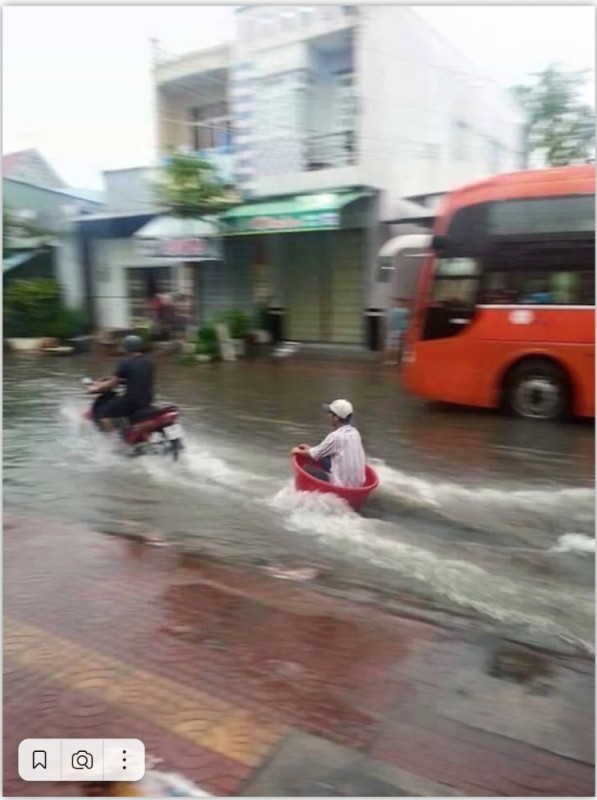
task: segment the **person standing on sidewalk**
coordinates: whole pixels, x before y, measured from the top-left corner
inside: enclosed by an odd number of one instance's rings
[[[401,361],[405,338],[409,323],[410,313],[405,298],[394,298],[392,305],[388,310],[386,314],[386,333],[385,354],[384,363],[387,365],[398,365]]]

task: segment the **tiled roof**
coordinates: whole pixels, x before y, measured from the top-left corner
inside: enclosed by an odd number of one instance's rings
[[[33,148],[4,154],[2,158],[3,177],[19,179],[42,186],[48,186],[52,188],[66,188],[64,182],[38,150]]]
[[[3,177],[10,177],[21,164],[28,159],[31,155],[36,154],[36,151],[32,149],[24,150],[2,155],[2,171]]]

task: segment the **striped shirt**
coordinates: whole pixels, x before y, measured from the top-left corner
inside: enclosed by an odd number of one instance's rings
[[[365,482],[365,455],[359,431],[350,425],[344,425],[332,431],[319,445],[310,449],[309,454],[312,459],[317,461],[325,457],[331,457],[331,483],[341,486],[354,488],[363,486]]]

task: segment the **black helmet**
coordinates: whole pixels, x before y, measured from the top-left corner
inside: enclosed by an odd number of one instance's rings
[[[122,347],[126,352],[130,353],[141,352],[144,348],[144,344],[143,340],[140,336],[136,335],[127,335],[122,341]]]

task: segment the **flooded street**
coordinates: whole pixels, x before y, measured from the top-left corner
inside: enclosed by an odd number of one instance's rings
[[[7,359],[4,371],[4,465],[5,507],[90,526],[107,534],[147,536],[227,561],[257,565],[282,578],[315,581],[327,589],[366,603],[418,605],[420,613],[442,616],[457,611],[464,624],[496,626],[504,634],[553,646],[573,643],[576,649],[591,648],[594,636],[593,605],[594,565],[594,438],[592,424],[544,425],[460,409],[448,409],[421,402],[403,393],[393,373],[372,363],[287,360],[184,367],[163,359],[159,366],[159,399],[179,404],[187,449],[179,464],[158,457],[128,458],[80,418],[88,402],[79,383],[82,376],[107,374],[110,364],[81,357],[71,360]],[[380,474],[380,488],[360,516],[333,498],[293,491],[289,449],[300,442],[316,443],[327,433],[321,402],[344,396],[352,400],[369,459]]]

